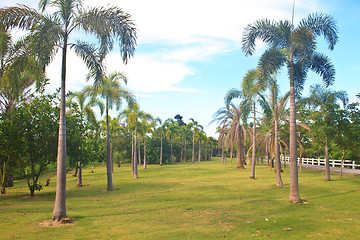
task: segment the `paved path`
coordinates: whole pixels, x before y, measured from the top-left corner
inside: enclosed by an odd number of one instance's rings
[[[360,171],[359,169],[355,169],[343,168],[343,173],[353,174],[356,175],[360,175]],[[309,168],[321,170],[325,170],[325,166],[321,166],[308,164],[302,164],[302,167],[307,168]],[[330,170],[333,171],[340,172],[340,168],[336,167],[330,167]],[[287,165],[289,165],[289,162],[286,162]]]

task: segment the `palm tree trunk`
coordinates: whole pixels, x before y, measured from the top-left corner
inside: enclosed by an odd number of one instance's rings
[[[187,140],[186,142],[186,135],[185,137],[184,146],[185,144],[184,149],[184,162],[188,161],[187,160],[186,155],[187,152],[186,149],[187,143],[186,145]]]
[[[61,86],[61,91],[60,114],[59,131],[58,142],[57,165],[57,180],[55,202],[53,212],[52,219],[59,222],[61,218],[67,218],[66,211],[66,166],[67,162],[66,143],[66,114],[65,116],[66,107],[65,103],[66,99],[65,91],[66,81],[66,67],[67,45],[67,34],[64,37],[64,42],[62,56]]]
[[[133,177],[136,178],[138,178],[137,160],[137,155],[136,151],[137,147],[137,127],[135,122],[135,127],[134,142],[134,164],[133,162],[134,170]]]
[[[141,158],[141,150],[140,137],[138,137],[138,157],[139,165],[142,165]]]
[[[144,136],[144,164],[143,168],[146,169],[147,169],[146,160],[146,139]]]
[[[110,139],[109,128],[108,109],[108,98],[106,98],[106,158],[107,176],[107,191],[112,191],[114,190],[112,178],[112,170],[110,152]]]
[[[292,64],[290,67],[290,190],[289,201],[294,202],[292,203],[297,203],[301,202],[301,199],[299,194],[298,181],[297,157],[297,153],[296,124],[296,117],[295,100],[294,77],[294,67]]]
[[[255,179],[255,168],[256,160],[255,162],[256,146],[256,116],[255,101],[253,104],[253,111],[254,109],[253,116],[253,140],[252,138],[253,142],[252,157],[252,165],[251,170],[250,179]]]
[[[201,142],[199,139],[199,147],[198,158],[198,162],[201,162]]]
[[[280,155],[279,148],[278,129],[278,125],[277,106],[275,102],[274,111],[274,148],[275,162],[276,180],[276,186],[284,186],[281,175],[281,168]],[[275,91],[276,90],[274,86],[274,93]],[[274,95],[275,97],[275,92]]]
[[[243,164],[243,160],[242,155],[243,147],[242,130],[240,126],[239,126],[237,130],[237,136],[238,134],[237,141],[238,145],[237,152],[237,168],[241,168],[242,169],[244,168]]]
[[[328,146],[326,143],[325,150],[325,181],[331,181],[330,172],[329,156],[329,153]]]
[[[184,147],[182,141],[181,144],[181,154],[180,161],[183,161],[183,152],[184,148],[182,147]]]
[[[193,137],[193,142],[192,157],[192,163],[194,163],[195,159],[195,130],[194,128]]]
[[[114,173],[114,169],[113,154],[113,143],[111,138],[110,141],[110,155],[111,169],[112,173]]]
[[[171,164],[173,164],[173,147],[172,136],[170,136],[171,152]]]
[[[160,155],[160,166],[162,166],[163,162],[162,151],[163,153],[163,133],[161,130],[161,140]]]
[[[132,176],[134,173],[134,132],[132,132],[132,147],[131,158],[132,172]]]

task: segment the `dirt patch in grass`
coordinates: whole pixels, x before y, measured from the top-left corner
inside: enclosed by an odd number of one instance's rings
[[[63,226],[73,224],[77,222],[77,220],[72,218],[63,218],[59,221],[50,220],[46,220],[42,222],[38,223],[38,225],[46,227],[52,227]]]

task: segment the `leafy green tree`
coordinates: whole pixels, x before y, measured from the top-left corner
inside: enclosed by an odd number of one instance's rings
[[[243,44],[242,48],[247,56],[254,53],[257,39],[261,40],[269,45],[269,49],[265,51],[260,60],[261,65],[263,65],[264,70],[270,73],[277,71],[281,66],[286,66],[289,75],[290,89],[290,186],[290,190],[289,201],[296,203],[301,202],[298,186],[297,153],[296,130],[296,122],[295,93],[300,94],[307,76],[308,70],[312,70],[320,75],[327,86],[331,84],[334,80],[335,70],[328,57],[320,53],[316,52],[316,36],[323,35],[328,44],[329,49],[332,50],[338,41],[337,28],[335,22],[331,16],[323,14],[316,13],[310,15],[306,18],[301,20],[297,26],[294,26],[293,21],[283,20],[277,21],[273,21],[266,19],[256,21],[245,28],[244,34],[242,42]]]
[[[313,123],[310,125],[313,137],[313,141],[319,143],[319,145],[325,147],[325,181],[330,181],[331,179],[330,175],[329,152],[330,141],[336,133],[335,121],[336,117],[336,111],[339,107],[337,103],[340,99],[345,107],[348,102],[348,97],[345,91],[337,91],[326,89],[318,84],[310,87],[310,95],[307,99],[308,102],[314,109],[312,116]]]
[[[25,177],[30,191],[30,196],[33,197],[36,190],[42,190],[42,186],[38,181],[41,174],[49,164],[55,161],[56,157],[56,145],[58,122],[58,108],[54,107],[55,101],[55,95],[43,96],[34,97],[32,101],[23,102],[18,108],[13,109],[2,123],[2,137],[6,140],[9,156],[14,158],[17,166]]]

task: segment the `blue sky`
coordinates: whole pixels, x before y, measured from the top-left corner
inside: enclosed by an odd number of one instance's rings
[[[138,29],[138,44],[135,56],[125,67],[121,62],[117,50],[107,56],[107,72],[110,73],[115,70],[124,71],[128,78],[128,88],[134,92],[139,100],[141,109],[165,120],[178,114],[182,115],[185,123],[192,117],[203,126],[208,135],[216,137],[214,124],[208,126],[214,113],[223,106],[223,99],[227,91],[232,88],[239,88],[240,81],[248,70],[256,67],[259,56],[267,47],[259,41],[254,57],[245,57],[241,50],[241,40],[244,27],[255,20],[265,18],[277,20],[291,18],[293,0],[216,0],[184,0],[180,1],[162,0],[102,0],[101,5],[95,0],[83,0],[84,6],[105,6],[117,4],[126,12],[132,15]],[[355,100],[355,95],[360,92],[360,49],[357,43],[360,38],[360,0],[295,0],[295,23],[312,12],[320,12],[332,15],[338,24],[340,41],[332,52],[327,49],[324,41],[319,39],[318,50],[330,57],[336,69],[336,79],[332,89],[347,91],[351,100]],[[87,84],[85,80],[86,68],[70,51],[67,75],[67,90],[77,91]],[[60,59],[58,55],[48,68],[47,75],[52,81],[47,91],[51,92],[60,87]],[[37,1],[17,0],[4,0],[0,6],[12,6],[18,3],[37,8]],[[321,78],[314,74],[309,74],[303,93],[305,97],[311,84],[321,83]],[[278,79],[283,94],[289,89],[286,72],[283,70]],[[77,34],[76,38],[84,38]]]

